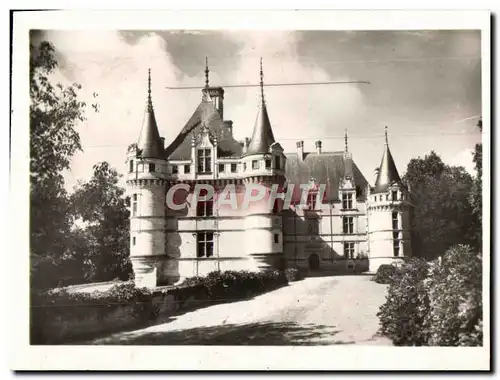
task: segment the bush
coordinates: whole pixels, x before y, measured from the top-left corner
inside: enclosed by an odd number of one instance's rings
[[[425,326],[429,334],[429,345],[438,346],[482,346],[482,258],[466,246],[461,245],[449,249],[443,257],[431,263],[429,277],[425,282],[430,304],[430,311],[425,320]]]
[[[427,341],[426,331],[423,328],[424,320],[429,310],[429,303],[423,280],[427,277],[428,265],[425,261],[418,259],[414,259],[402,265],[400,269],[394,271],[388,291],[386,302],[381,306],[377,315],[380,319],[381,333],[390,338],[396,346],[408,345],[413,346],[423,346]]]
[[[294,268],[289,268],[285,270],[285,275],[288,281],[288,282],[292,282],[301,280],[301,274],[298,269]]]
[[[395,273],[397,269],[394,265],[386,264],[384,264],[379,267],[376,273],[373,277],[372,280],[380,284],[390,284],[392,280],[392,278]]]
[[[429,263],[416,258],[393,272],[386,301],[380,308],[378,315],[380,319],[380,332],[390,338],[395,345],[464,346],[481,346],[483,342],[482,287],[482,258],[467,246],[460,245],[451,248],[441,257]]]

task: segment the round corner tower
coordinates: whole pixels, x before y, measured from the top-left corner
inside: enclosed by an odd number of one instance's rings
[[[163,263],[166,259],[165,246],[165,197],[167,173],[167,162],[164,157],[164,146],[163,141],[159,134],[152,103],[151,94],[151,79],[149,70],[148,77],[148,96],[144,120],[138,143],[130,146],[127,153],[127,169],[126,184],[127,194],[130,198],[130,257],[137,286],[154,287],[162,282]]]
[[[389,148],[386,127],[384,152],[377,176],[374,188],[369,191],[367,202],[369,257],[369,268],[371,272],[376,272],[380,265],[399,262],[412,255],[410,230],[411,226],[410,216],[411,208],[409,189],[403,183],[399,175],[393,158]]]
[[[242,162],[244,170],[244,182],[246,189],[245,193],[248,198],[257,184],[261,192],[265,188],[266,194],[262,200],[244,202],[244,212],[245,246],[247,255],[253,259],[258,270],[284,269],[284,263],[282,219],[279,213],[278,204],[272,194],[282,187],[285,181],[285,156],[279,143],[276,143],[269,118],[264,96],[263,71],[261,58],[260,73],[260,104],[251,140],[242,158]]]

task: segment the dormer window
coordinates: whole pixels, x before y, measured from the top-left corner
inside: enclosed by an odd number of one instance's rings
[[[199,149],[198,152],[198,172],[201,173],[210,173],[212,169],[211,168],[211,149]]]
[[[392,201],[397,201],[397,190],[393,190],[392,193]]]
[[[316,209],[316,204],[317,194],[316,192],[312,192],[307,194],[307,206],[308,208],[313,210]]]
[[[271,161],[270,159],[266,159],[265,162],[265,167],[267,170],[271,169]]]
[[[254,170],[258,170],[259,168],[259,161],[255,160],[253,160],[252,163],[252,169]]]
[[[343,193],[342,196],[342,209],[344,209],[348,210],[353,208],[353,194],[351,193]]]
[[[149,172],[155,172],[155,165],[154,163],[150,163],[149,166]]]

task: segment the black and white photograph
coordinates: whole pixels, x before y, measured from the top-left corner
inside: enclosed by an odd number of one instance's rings
[[[234,17],[222,12],[142,13],[55,11],[14,14],[12,71],[12,167],[19,167],[10,191],[22,188],[12,200],[12,207],[25,199],[11,223],[22,227],[8,239],[23,240],[12,275],[27,296],[16,300],[25,315],[15,326],[28,340],[20,343],[29,355],[14,361],[29,369],[138,369],[147,370],[192,369],[341,369],[346,370],[489,369],[490,327],[490,175],[489,12],[472,12],[461,28],[461,12],[402,12],[398,13],[331,11],[331,18],[310,11],[296,26],[286,12],[235,12]],[[188,358],[180,353],[187,348],[205,359]],[[113,352],[118,349],[128,350],[121,360]],[[197,26],[204,13],[211,23]],[[321,355],[306,354],[313,349],[321,349]]]

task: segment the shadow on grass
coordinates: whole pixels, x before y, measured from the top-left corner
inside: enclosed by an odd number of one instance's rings
[[[333,338],[340,331],[331,326],[315,325],[299,325],[295,323],[285,323],[264,322],[260,323],[240,324],[230,324],[214,326],[206,326],[181,330],[163,331],[141,331],[121,334],[97,341],[93,344],[104,345],[267,345],[271,346],[294,345],[320,345],[353,344],[353,341],[337,341]]]

